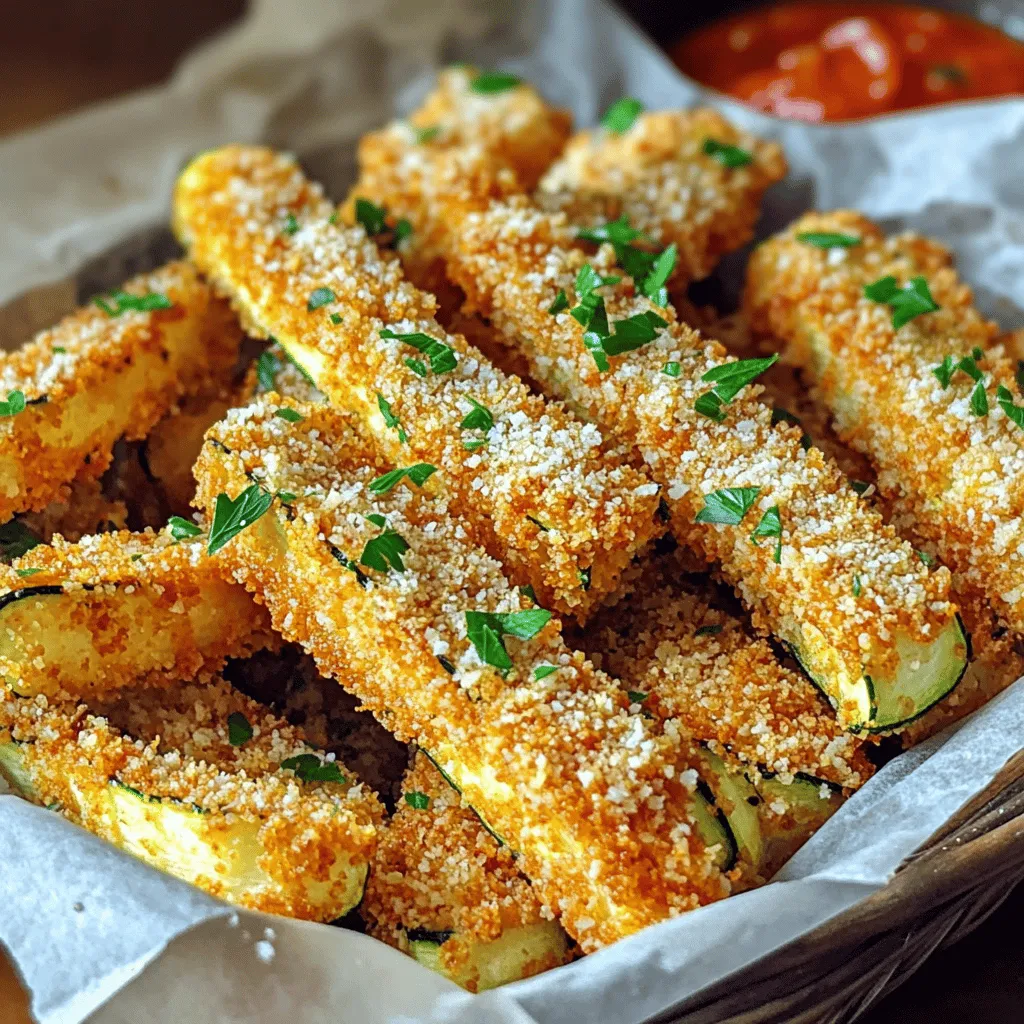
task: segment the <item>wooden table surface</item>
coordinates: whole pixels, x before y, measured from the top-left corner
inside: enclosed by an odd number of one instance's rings
[[[179,0],[174,4],[140,0],[128,5],[112,0],[61,0],[40,6],[19,0],[0,1],[0,136],[37,124],[49,118],[165,79],[184,50],[240,15],[246,0]],[[910,981],[862,1019],[863,1024],[941,1024],[948,1021],[968,1021],[972,1024],[1007,1024],[1024,1019],[1024,935],[1019,923],[1024,913],[1024,893],[1018,890],[988,922],[961,944],[935,955]],[[30,1024],[26,997],[0,948],[0,1023]]]

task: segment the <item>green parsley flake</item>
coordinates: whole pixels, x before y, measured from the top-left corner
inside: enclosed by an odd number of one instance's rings
[[[507,635],[526,640],[533,638],[541,631],[551,618],[551,612],[541,609],[530,609],[511,613],[495,613],[472,611],[465,611],[467,634],[477,654],[484,663],[498,669],[502,674],[506,674],[513,666],[505,646],[503,637]]]
[[[407,443],[408,436],[401,423],[400,419],[393,411],[391,404],[379,393],[377,393],[377,403],[380,411],[388,428],[396,430],[400,443]]]
[[[539,681],[557,672],[558,670],[558,666],[548,664],[544,664],[537,667],[534,671],[534,680]]]
[[[870,488],[872,486],[869,482],[856,480],[851,480],[850,483],[851,487],[858,496],[863,496]]]
[[[602,337],[602,348],[607,355],[617,355],[636,350],[655,340],[660,330],[668,326],[667,321],[652,311],[648,311],[614,322],[612,335]]]
[[[1000,408],[1008,418],[1014,422],[1018,427],[1024,428],[1024,407],[1019,407],[1015,405],[1012,393],[1003,385],[999,385],[997,389],[997,402]]]
[[[978,381],[972,390],[970,397],[970,409],[975,415],[980,417],[988,415],[989,409],[989,405],[983,381]]]
[[[556,315],[568,308],[569,304],[564,288],[559,290],[554,300],[548,308],[547,312],[552,315]]]
[[[406,477],[418,487],[422,487],[426,480],[436,472],[436,466],[420,463],[407,468],[397,468],[373,480],[368,487],[372,494],[386,494],[399,482]]]
[[[310,294],[307,304],[307,311],[312,312],[332,302],[336,301],[336,296],[332,289],[325,287],[319,287]]]
[[[298,221],[293,213],[289,213],[286,218],[284,229],[284,233],[289,236],[292,236],[298,232],[300,227]]]
[[[276,497],[283,503],[289,504],[293,503],[297,500],[297,496],[292,492],[281,490],[277,492]]]
[[[796,235],[798,241],[826,250],[836,248],[849,248],[861,244],[862,240],[859,236],[841,233],[829,232],[803,232]]]
[[[382,233],[387,230],[386,217],[386,211],[383,206],[378,206],[367,199],[355,198],[355,216],[357,221],[371,237]]]
[[[721,405],[721,401],[713,390],[700,396],[694,402],[694,407],[697,412],[717,422],[723,422],[726,417]]]
[[[27,568],[23,569],[17,569],[16,572],[17,576],[21,578],[26,578],[43,571],[41,568]]]
[[[711,368],[701,378],[700,380],[716,384],[713,390],[722,403],[728,404],[747,385],[751,383],[775,363],[780,356],[776,353],[769,357],[740,360],[725,363]]]
[[[748,165],[753,161],[753,154],[741,148],[712,138],[707,138],[703,145],[703,152],[707,155],[714,157],[719,163],[728,168],[736,168]]]
[[[581,586],[584,591],[589,591],[591,585],[592,571],[592,567],[588,567],[583,569],[578,570],[578,576],[580,580]]]
[[[601,119],[601,125],[607,130],[617,135],[622,135],[630,129],[644,109],[644,105],[637,99],[627,96],[619,99],[608,108]]]
[[[403,358],[403,363],[413,372],[422,378],[427,377],[427,369],[426,364],[412,356]]]
[[[360,558],[361,564],[382,572],[392,569],[399,573],[404,572],[405,566],[401,556],[409,551],[409,543],[393,529],[385,529],[384,533],[367,541]],[[381,521],[375,524],[383,527],[385,523],[382,517],[378,517]]]
[[[720,634],[723,630],[724,626],[719,623],[717,624],[710,624],[699,627],[694,634],[695,637],[708,636],[712,636]]]
[[[239,747],[253,738],[253,729],[245,715],[239,712],[232,712],[228,718],[228,733],[229,741],[232,746]]]
[[[627,690],[627,697],[631,704],[639,704],[646,700],[649,694],[644,692],[639,691]]]
[[[936,564],[936,560],[931,555],[924,551],[920,550],[916,550],[915,553],[921,562],[930,568]]]
[[[442,130],[441,126],[436,125],[421,128],[413,127],[417,144],[426,144],[436,139]]]
[[[538,605],[538,602],[535,591],[532,585],[528,584],[519,587],[520,593],[526,596],[534,605]]]
[[[859,598],[862,593],[862,583],[859,575],[855,574],[853,575],[852,590],[853,596]]]
[[[917,316],[938,310],[940,306],[932,298],[926,278],[919,276],[913,277],[907,285],[901,287],[894,276],[886,276],[864,287],[864,295],[870,300],[889,305],[892,310],[892,324],[896,331]]]
[[[256,364],[256,373],[259,386],[262,391],[273,391],[276,386],[276,377],[282,368],[282,363],[272,351],[268,349],[261,353]]]
[[[331,313],[329,317],[331,323],[335,325],[339,325],[343,321],[343,317],[339,314],[335,313]]]
[[[317,755],[309,753],[290,757],[281,762],[281,768],[293,770],[301,782],[329,782],[344,783],[346,779],[336,762],[330,761],[322,761]]]
[[[641,248],[631,243],[638,240],[651,244],[642,234],[631,226],[627,217],[624,213],[617,219],[594,228],[582,229],[577,232],[577,238],[597,244],[610,243],[613,247],[618,265],[631,276],[643,294],[664,307],[667,302],[667,292],[665,302],[661,301],[664,286],[674,267],[677,257],[675,246],[671,245],[660,254]]]
[[[677,361],[669,361],[661,368],[661,373],[672,378],[679,378],[681,371],[681,364]]]
[[[760,487],[721,488],[704,496],[705,505],[698,513],[694,521],[699,523],[712,524],[739,525],[756,500],[760,492]]]
[[[116,289],[105,296],[94,297],[93,302],[110,317],[116,317],[125,312],[146,312],[169,309],[173,308],[173,303],[166,295],[159,293],[149,293],[140,296]]]
[[[775,505],[766,511],[752,533],[751,538],[756,546],[760,537],[773,537],[778,539],[773,556],[775,564],[781,564],[782,536],[781,518],[779,506]]]
[[[489,409],[469,396],[465,396],[473,408],[460,423],[460,428],[466,430],[477,429],[487,432],[494,426],[494,418]]]
[[[667,282],[675,268],[677,262],[678,252],[676,243],[672,243],[657,256],[649,273],[644,277],[640,286],[641,292],[659,306],[664,307],[668,305]]]
[[[58,354],[67,354],[67,349],[63,346],[54,345],[52,348],[53,353]]]
[[[943,362],[931,370],[932,374],[938,379],[943,390],[948,389],[953,375],[956,371],[957,367],[957,363],[952,355],[947,354],[943,360]]]
[[[509,73],[501,72],[487,72],[481,74],[474,79],[470,85],[470,90],[475,93],[488,95],[495,94],[511,90],[522,84],[522,80],[517,76]]]
[[[472,452],[477,450],[487,444],[486,439],[478,438],[474,439],[463,439],[463,446],[464,450]]]
[[[13,390],[8,393],[7,400],[0,403],[0,417],[12,417],[24,411],[26,407],[26,400],[23,392],[19,390]]]
[[[457,364],[457,357],[455,351],[444,343],[421,332],[399,334],[389,328],[385,328],[380,330],[380,337],[385,339],[396,340],[411,346],[427,357],[432,372],[440,374],[454,370]]]
[[[291,423],[300,422],[303,418],[301,414],[292,408],[286,407],[282,407],[275,410],[274,415],[279,418]]]
[[[200,535],[201,530],[195,523],[178,516],[172,516],[168,521],[172,538],[176,541],[187,539]]]
[[[236,499],[232,499],[223,493],[217,495],[213,520],[208,541],[208,553],[212,555],[218,551],[231,539],[260,518],[269,510],[273,500],[273,495],[265,491],[256,483],[243,490]]]
[[[428,810],[430,802],[430,797],[426,794],[416,791],[406,792],[404,797],[407,805],[416,810]]]

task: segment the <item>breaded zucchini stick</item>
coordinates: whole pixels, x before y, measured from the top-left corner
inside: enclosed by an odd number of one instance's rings
[[[381,837],[360,910],[372,934],[475,993],[540,973],[569,961],[571,943],[550,910],[541,906],[529,882],[520,874],[510,848],[496,841],[473,812],[463,807],[458,794],[421,751],[403,780],[403,797]]]
[[[751,240],[765,190],[786,175],[786,164],[780,145],[762,140],[736,128],[715,110],[699,110],[641,113],[622,133],[602,127],[574,134],[561,158],[546,172],[534,196],[544,210],[564,212],[574,227],[591,229],[625,217],[632,229],[643,234],[636,244],[660,250],[674,242],[679,252],[671,282],[676,289],[709,275],[721,257]],[[726,165],[715,145],[733,154],[734,166]]]
[[[180,178],[175,197],[176,230],[199,265],[233,301],[255,333],[272,334],[335,403],[358,413],[397,468],[423,462],[438,469],[430,487],[446,493],[476,540],[502,562],[517,581],[531,584],[540,600],[582,618],[609,591],[633,554],[662,529],[656,517],[658,487],[625,461],[606,452],[600,432],[530,392],[520,380],[502,375],[460,336],[447,334],[434,318],[435,300],[407,283],[397,259],[383,255],[361,226],[346,228],[332,224],[332,208],[291,159],[257,147],[229,147],[196,159]],[[300,227],[292,234],[283,229],[289,213]]]
[[[205,686],[187,685],[161,691],[132,691],[109,705],[0,695],[0,772],[23,797],[60,813],[122,849],[223,899],[257,910],[327,923],[351,911],[361,898],[382,817],[380,803],[340,762],[325,760],[305,743],[301,732],[219,679]]]
[[[564,927],[591,951],[655,922],[727,894],[728,835],[700,798],[692,744],[670,723],[662,726],[643,717],[617,685],[564,645],[556,620],[507,583],[497,562],[472,545],[448,505],[421,493],[409,480],[374,484],[381,467],[375,452],[328,405],[295,406],[299,420],[279,418],[272,395],[245,409],[233,411],[212,430],[197,465],[198,498],[205,509],[257,485],[267,494],[287,494],[269,503],[266,513],[231,539],[217,556],[267,605],[276,628],[314,655],[321,672],[350,684],[365,706],[400,739],[422,746],[499,836],[516,851],[542,902],[559,914]]]
[[[109,499],[104,495],[101,481],[91,478],[73,480],[61,497],[38,512],[24,514],[0,528],[0,532],[18,530],[17,524],[31,533],[39,543],[49,543],[54,535],[59,533],[64,539],[74,542],[87,535],[126,528],[127,510],[123,501]]]
[[[73,544],[55,536],[52,546],[37,546],[9,567],[0,568],[0,675],[16,693],[85,696],[136,686],[168,686],[184,679],[207,679],[229,659],[277,643],[265,611],[206,554],[206,534],[175,541],[170,527],[158,534],[122,532],[88,536]]]
[[[180,396],[196,389],[214,369],[236,358],[241,335],[227,305],[215,299],[188,264],[176,263],[130,281],[122,290],[78,311],[16,351],[0,353],[0,521],[22,511],[37,511],[61,496],[63,486],[73,479],[98,478],[110,463],[113,444],[120,436],[140,440]]]
[[[949,251],[912,233],[886,239],[877,225],[855,212],[807,215],[756,251],[749,266],[746,304],[755,334],[776,339],[790,361],[808,370],[830,410],[839,436],[870,457],[878,471],[878,488],[891,504],[894,516],[931,544],[944,563],[985,595],[1014,631],[1024,633],[1024,417],[1013,362],[993,342],[997,328],[978,314],[970,291],[953,272]]]
[[[833,703],[845,728],[879,731],[900,728],[955,687],[966,665],[967,642],[948,595],[948,572],[929,573],[911,549],[851,490],[836,467],[815,450],[803,451],[798,431],[773,421],[756,388],[729,388],[721,400],[719,383],[732,373],[723,348],[679,323],[671,307],[656,305],[616,266],[613,248],[605,244],[589,262],[564,215],[543,212],[526,196],[495,201],[475,190],[477,181],[499,173],[491,157],[468,145],[403,162],[392,137],[389,147],[362,147],[377,158],[394,160],[388,176],[374,169],[375,179],[399,181],[409,165],[408,186],[383,199],[402,215],[423,196],[418,181],[431,174],[433,189],[418,215],[444,238],[448,274],[466,292],[468,309],[486,317],[525,354],[534,379],[625,444],[635,445],[667,496],[673,534],[721,569],[753,612],[755,624],[778,634]],[[599,332],[588,316],[597,307],[608,321]],[[852,593],[855,575],[862,580],[862,597]]]

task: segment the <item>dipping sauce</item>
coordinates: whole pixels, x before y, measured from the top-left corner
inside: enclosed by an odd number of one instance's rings
[[[997,29],[967,17],[922,7],[880,3],[796,3],[786,3],[723,19],[686,36],[669,51],[680,69],[698,81],[776,116],[819,122],[856,119],[912,108],[960,100],[1024,94],[1024,45]]]

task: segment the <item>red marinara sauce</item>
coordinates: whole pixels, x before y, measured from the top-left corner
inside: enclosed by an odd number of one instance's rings
[[[952,101],[1024,94],[1024,45],[995,28],[965,16],[922,7],[883,3],[790,2],[719,20],[682,38],[670,51],[675,63],[693,79],[774,115],[817,122],[849,120]]]

